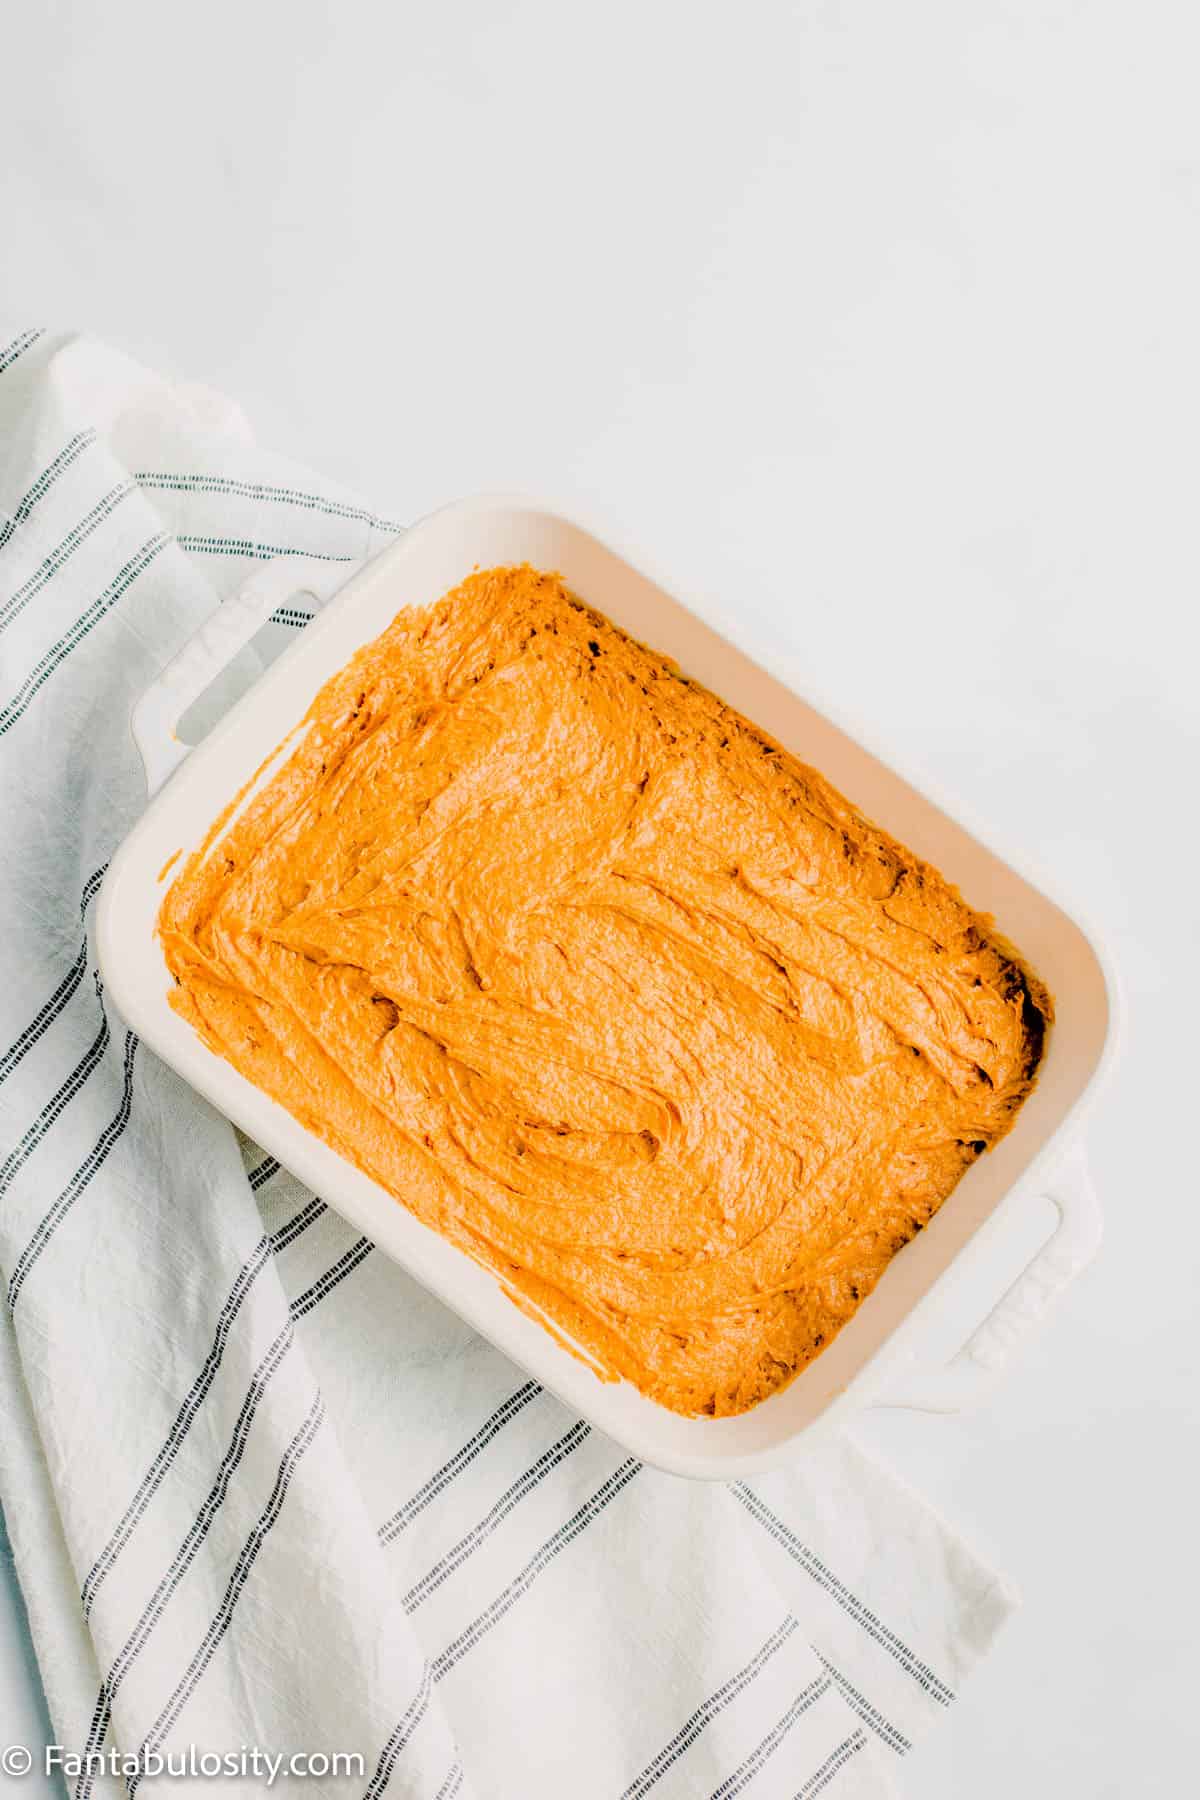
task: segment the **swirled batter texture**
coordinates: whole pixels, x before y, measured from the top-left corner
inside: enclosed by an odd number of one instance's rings
[[[170,887],[159,922],[177,1008],[214,1049],[420,1217],[496,1273],[514,1296],[596,1364],[680,1413],[722,1415],[746,1410],[787,1382],[827,1344],[975,1157],[1004,1133],[1032,1082],[1051,1008],[1044,988],[940,875],[861,816],[835,789],[717,699],[584,605],[554,576],[520,566],[476,573],[435,606],[405,611],[318,694],[300,745],[231,826],[221,825]]]

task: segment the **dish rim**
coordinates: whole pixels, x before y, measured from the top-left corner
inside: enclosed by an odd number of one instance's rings
[[[900,1321],[866,1357],[859,1369],[816,1417],[764,1448],[748,1451],[678,1451],[654,1442],[651,1434],[597,1419],[570,1379],[556,1380],[562,1358],[597,1382],[595,1375],[539,1325],[534,1325],[546,1352],[545,1363],[477,1317],[479,1309],[446,1293],[442,1284],[413,1268],[411,1259],[375,1235],[397,1209],[423,1231],[430,1231],[394,1197],[331,1149],[190,1033],[206,1065],[179,1055],[180,1045],[164,1043],[161,1017],[149,1013],[128,979],[119,915],[122,885],[133,868],[149,822],[168,814],[173,780],[155,795],[112,859],[99,898],[96,920],[97,948],[103,978],[118,1009],[155,1053],[287,1166],[307,1160],[271,1144],[273,1113],[281,1113],[306,1140],[384,1199],[389,1212],[366,1224],[362,1207],[346,1204],[326,1178],[318,1183],[302,1170],[296,1171],[403,1268],[543,1384],[648,1463],[681,1475],[705,1479],[729,1479],[786,1462],[813,1432],[831,1427],[877,1398],[917,1317],[928,1309],[970,1247],[1013,1193],[1030,1190],[1046,1177],[1073,1140],[1116,1060],[1120,1035],[1120,991],[1113,959],[1102,935],[1025,854],[1015,854],[938,782],[907,766],[813,685],[796,679],[792,656],[772,650],[769,668],[752,629],[742,630],[719,608],[682,599],[647,558],[630,556],[618,536],[523,495],[486,494],[455,501],[422,517],[392,545],[350,572],[303,635],[310,643],[330,635],[364,581],[402,560],[424,528],[494,511],[532,515],[584,536],[636,578],[651,584],[707,632],[824,721],[968,837],[1074,926],[1096,962],[1107,1008],[1107,1028],[1090,1073],[1077,1094],[1003,1195]],[[236,738],[247,707],[267,686],[286,688],[288,660],[304,648],[300,639],[260,676],[186,761],[194,782],[225,744]],[[230,1076],[244,1092],[234,1107],[216,1070]],[[431,1234],[472,1270],[480,1268],[439,1234]],[[495,1278],[489,1275],[515,1318],[522,1315]],[[697,1430],[720,1428],[721,1420],[694,1420]],[[326,679],[346,664],[352,649],[329,667]],[[210,815],[214,820],[230,795],[224,789]],[[680,1416],[650,1400],[655,1411],[674,1421]],[[801,1382],[818,1357],[787,1386]],[[602,595],[593,602],[604,612]]]

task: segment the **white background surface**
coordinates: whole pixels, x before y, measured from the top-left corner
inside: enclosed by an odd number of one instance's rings
[[[780,4],[497,4],[492,0],[98,6],[48,3],[8,11],[0,60],[0,308],[14,323],[80,324],[166,369],[236,394],[261,435],[406,517],[478,488],[520,488],[616,526],[684,595],[733,597],[766,641],[800,648],[815,697],[828,696],[1049,870],[1108,934],[1124,977],[1128,1014],[1124,1055],[1089,1136],[1109,1228],[1105,1249],[985,1411],[964,1420],[876,1414],[865,1435],[1020,1583],[1026,1605],[941,1732],[905,1766],[906,1791],[922,1800],[1146,1800],[1185,1793],[1200,1749],[1197,1657],[1200,1219],[1196,1172],[1198,937],[1197,479],[1200,474],[1200,34],[1193,4],[936,1]],[[0,1657],[0,1741],[24,1735],[29,1678],[15,1630]]]

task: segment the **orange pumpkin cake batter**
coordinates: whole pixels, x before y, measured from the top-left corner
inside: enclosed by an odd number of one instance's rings
[[[1007,1131],[1033,1080],[1052,1010],[1046,992],[1009,947],[937,872],[868,821],[818,774],[571,594],[558,578],[524,566],[478,572],[434,606],[404,611],[316,696],[298,747],[243,811],[217,827],[172,883],[159,919],[175,1005],[212,1048],[430,1225],[496,1273],[514,1297],[595,1362],[679,1413],[722,1415],[746,1410],[792,1379],[838,1332],[902,1246],[929,1219],[976,1156]]]

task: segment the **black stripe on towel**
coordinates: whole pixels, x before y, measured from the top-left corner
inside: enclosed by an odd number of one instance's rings
[[[77,1064],[27,1128],[20,1141],[10,1152],[0,1170],[0,1197],[4,1194],[69,1104],[85,1085],[101,1061],[110,1039],[110,1027],[106,1012],[102,1012],[101,1024],[97,1036]]]
[[[189,553],[216,554],[267,560],[283,556],[297,556],[330,563],[343,563],[357,560],[353,555],[330,553],[271,545],[249,539],[198,534],[178,534],[177,541],[180,548]]]
[[[228,1491],[229,1480],[239,1464],[250,1429],[266,1386],[294,1343],[294,1320],[290,1315],[287,1324],[275,1337],[256,1369],[235,1424],[234,1432],[213,1484],[183,1544],[144,1611],[134,1634],[141,1639],[128,1657],[133,1661],[155,1625],[170,1594],[190,1565]],[[293,1240],[326,1209],[323,1202],[309,1201],[289,1224],[271,1237],[263,1239],[243,1268],[234,1284],[234,1293],[242,1283],[241,1297],[234,1311],[238,1310],[257,1272],[263,1266],[262,1253],[265,1244],[273,1253]],[[98,1694],[89,1741],[89,1749],[96,1750],[103,1744],[110,1720],[112,1696],[128,1665],[116,1673],[116,1664]],[[85,1582],[85,1615],[89,1611],[97,1589],[127,1539],[131,1525],[92,1587],[90,1599]],[[305,1309],[310,1310],[337,1284],[322,1277],[306,1293],[312,1297]],[[76,1800],[86,1800],[92,1789],[92,1779],[85,1766],[76,1787]],[[175,1442],[154,1485],[158,1484],[174,1456],[185,1432]],[[196,1406],[212,1384],[210,1375],[196,1402]],[[206,1373],[203,1369],[193,1388],[194,1393]],[[330,1275],[344,1262],[344,1257],[325,1274]],[[138,1511],[139,1517],[150,1497],[148,1492]],[[243,1283],[243,1276],[253,1269],[247,1282]],[[133,1642],[132,1636],[124,1649],[129,1651]],[[136,1495],[131,1507],[138,1505]]]
[[[52,580],[62,567],[125,499],[136,490],[132,482],[126,481],[116,485],[97,502],[88,513],[47,556],[25,583],[13,592],[0,608],[0,632],[6,629],[21,613],[29,602]]]
[[[0,1084],[15,1069],[66,1006],[79,986],[88,963],[88,947],[86,932],[75,961],[54,992],[0,1060]],[[86,913],[87,907],[101,884],[107,864],[92,873],[84,887],[80,905],[81,919]]]
[[[464,1770],[462,1764],[456,1758],[433,1800],[454,1800],[462,1785],[464,1778]]]
[[[801,1542],[746,1484],[738,1482],[731,1490],[756,1520],[867,1634],[875,1640],[938,1704],[949,1705],[955,1700],[955,1693],[856,1597],[809,1547]]]
[[[12,513],[0,527],[0,551],[4,548],[16,530],[27,522],[37,505],[59,477],[98,436],[93,427],[75,434],[25,493]]]
[[[636,1477],[642,1466],[634,1457],[623,1462],[588,1500],[542,1546],[514,1579],[469,1626],[441,1652],[432,1665],[435,1681],[440,1681],[507,1613],[534,1584],[540,1575],[565,1548],[585,1531],[623,1488]]]
[[[287,1223],[276,1230],[269,1239],[273,1252],[277,1254],[292,1242],[327,1211],[326,1203],[315,1197],[307,1202]]]
[[[418,1689],[403,1717],[397,1724],[381,1751],[370,1781],[364,1792],[363,1800],[377,1800],[386,1788],[403,1749],[419,1727],[428,1710],[432,1695],[432,1673],[430,1665],[426,1661]]]
[[[752,1781],[766,1762],[775,1752],[800,1719],[832,1686],[827,1673],[823,1673],[797,1694],[791,1705],[767,1735],[743,1762],[712,1794],[711,1800],[730,1800]]]
[[[299,1319],[310,1311],[336,1286],[351,1273],[370,1254],[374,1247],[370,1240],[364,1237],[351,1246],[328,1270],[302,1294],[289,1303],[293,1319]]]
[[[178,1411],[165,1440],[150,1465],[137,1490],[86,1579],[80,1594],[85,1619],[89,1616],[98,1589],[167,1472],[219,1370],[233,1324],[258,1275],[271,1259],[271,1241],[264,1236],[241,1268],[217,1319],[213,1340],[205,1360]]]
[[[406,529],[402,524],[381,518],[364,508],[331,500],[321,495],[259,482],[249,482],[228,477],[197,473],[189,474],[138,472],[134,478],[141,486],[159,490],[210,493],[248,498],[252,500],[283,504],[367,525],[385,534],[398,535]]]
[[[44,327],[25,331],[0,352],[0,375],[6,370],[27,350],[44,335]]]
[[[540,1456],[507,1490],[472,1530],[461,1539],[415,1584],[404,1594],[402,1602],[407,1612],[414,1611],[473,1555],[529,1493],[585,1441],[591,1428],[581,1419]]]
[[[279,1171],[280,1165],[275,1158],[269,1156],[250,1173],[248,1179],[251,1190],[256,1192]]]
[[[231,1328],[260,1273],[275,1254],[295,1240],[326,1211],[324,1203],[313,1198],[280,1230],[262,1239],[242,1267],[221,1310],[207,1357],[184,1399],[167,1436],[109,1540],[90,1571],[80,1595],[85,1619],[89,1616],[97,1592],[171,1466],[222,1363]]]
[[[359,1240],[301,1295],[290,1303],[290,1314],[289,1331],[292,1322],[310,1312],[321,1300],[362,1262],[373,1247],[369,1240],[364,1238]],[[324,1203],[314,1199],[291,1221],[270,1239],[262,1240],[272,1251],[277,1251],[291,1242],[326,1210]],[[196,1402],[197,1407],[210,1386],[220,1360],[219,1356]],[[256,1264],[262,1250],[261,1243],[250,1260]],[[164,1465],[164,1473],[174,1455],[174,1450],[171,1450]],[[234,1310],[234,1317],[245,1296],[244,1291]],[[197,1385],[204,1379],[204,1370],[197,1379]],[[178,1441],[173,1449],[178,1449]],[[121,1546],[117,1545],[117,1554]],[[192,1420],[189,1416],[188,1426]],[[194,1407],[191,1416],[194,1417]],[[254,1273],[258,1272],[257,1266]],[[186,1435],[186,1429],[182,1435]]]
[[[218,1612],[143,1744],[140,1755],[143,1767],[147,1751],[159,1748],[183,1711],[229,1627],[239,1601],[264,1542],[280,1516],[293,1474],[317,1435],[324,1418],[324,1402],[318,1392],[307,1417],[285,1450],[270,1498],[248,1536],[240,1554]],[[140,1771],[129,1778],[128,1789],[131,1800],[142,1778]]]
[[[593,1495],[546,1541],[514,1579],[491,1603],[431,1664],[429,1672],[434,1682],[440,1681],[511,1609],[559,1554],[589,1527],[610,1502],[640,1471],[641,1465],[633,1458],[628,1458],[613,1472]],[[405,1736],[402,1719],[384,1747],[371,1782],[365,1792],[363,1800],[377,1800],[390,1777],[403,1744],[416,1728],[415,1722]],[[397,1739],[402,1740],[394,1751],[390,1748]]]
[[[434,1683],[441,1680],[509,1611],[567,1545],[583,1533],[608,1504],[640,1471],[641,1465],[632,1457],[623,1462],[588,1500],[546,1541],[509,1585],[491,1603],[428,1667]],[[415,1722],[405,1735],[404,1724],[413,1711],[412,1704],[385,1745],[363,1800],[377,1800],[387,1783],[404,1743],[416,1727]]]
[[[866,1739],[861,1730],[856,1730],[833,1751],[826,1761],[805,1783],[792,1800],[815,1800],[815,1796],[820,1793],[855,1754],[865,1747]]]
[[[231,1479],[242,1459],[257,1411],[271,1380],[294,1344],[294,1328],[290,1319],[278,1333],[256,1369],[216,1477],[193,1522],[113,1662],[97,1696],[84,1758],[99,1749],[108,1730],[113,1700],[124,1679],[158,1625],[170,1599],[187,1572],[227,1496]]]
[[[26,678],[11,701],[0,712],[0,736],[6,734],[22,717],[37,693],[132,584],[171,541],[167,534],[160,533],[145,542],[104,591],[46,653]]]
[[[377,1532],[382,1545],[388,1545],[467,1467],[492,1440],[526,1405],[543,1391],[537,1382],[529,1381],[507,1398],[470,1439],[409,1498]]]
[[[9,1309],[14,1308],[24,1282],[60,1224],[103,1163],[128,1124],[132,1108],[132,1090],[135,1056],[139,1039],[129,1030],[125,1040],[123,1094],[117,1111],[85,1159],[42,1220],[14,1269],[8,1288]]]
[[[846,1702],[881,1740],[898,1755],[906,1755],[912,1748],[912,1743],[878,1711],[876,1707],[825,1657],[818,1650],[817,1653]]]
[[[619,1800],[640,1800],[683,1756],[712,1720],[745,1690],[797,1628],[797,1620],[787,1614],[780,1625],[763,1644],[751,1660],[698,1707],[675,1735],[624,1791]]]

